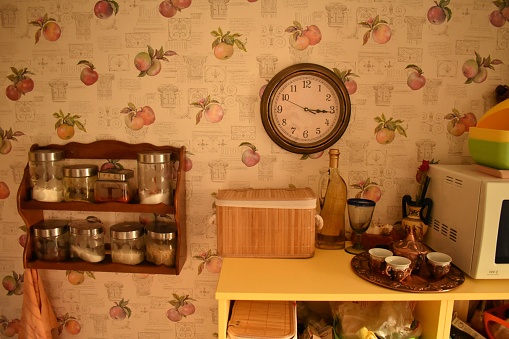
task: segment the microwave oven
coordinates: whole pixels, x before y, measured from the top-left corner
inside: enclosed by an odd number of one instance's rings
[[[509,279],[509,179],[504,179],[482,173],[476,170],[475,165],[448,165],[436,164],[430,166],[428,174],[430,178],[427,197],[431,198],[433,202],[431,213],[431,220],[423,241],[433,250],[449,254],[453,259],[453,264],[471,277],[477,279]]]

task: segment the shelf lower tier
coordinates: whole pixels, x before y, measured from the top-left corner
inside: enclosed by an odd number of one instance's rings
[[[42,202],[34,200],[20,201],[20,208],[23,210],[56,210],[79,211],[96,211],[100,212],[104,211],[121,212],[155,213],[162,214],[175,214],[175,207],[171,205],[167,205],[162,203],[158,204],[127,204],[115,202],[96,203],[78,202]]]
[[[150,274],[163,274],[174,275],[178,274],[175,267],[169,267],[162,265],[158,265],[145,261],[136,265],[129,265],[117,263],[112,263],[110,254],[106,254],[105,259],[98,263],[94,263],[83,261],[51,261],[37,260],[29,261],[25,264],[25,268],[37,269],[60,270],[73,270],[80,271],[105,272],[141,273]]]

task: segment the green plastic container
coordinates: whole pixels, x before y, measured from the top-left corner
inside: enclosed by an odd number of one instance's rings
[[[501,170],[509,170],[509,142],[499,142],[493,141],[468,138],[468,145],[471,156],[476,163],[493,168]]]

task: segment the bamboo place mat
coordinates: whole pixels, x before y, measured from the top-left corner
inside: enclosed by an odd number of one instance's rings
[[[296,321],[295,316],[296,308],[293,301],[239,301],[234,304],[230,321],[228,323],[228,334],[231,339],[286,339],[293,338],[296,334]]]

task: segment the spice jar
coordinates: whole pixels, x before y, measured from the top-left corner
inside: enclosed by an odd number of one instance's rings
[[[64,166],[63,170],[64,178],[64,190],[65,194],[64,197],[65,201],[73,201],[94,202],[94,185],[97,179],[98,166],[87,164]]]
[[[170,160],[171,156],[171,153],[148,152],[149,153],[138,153],[137,157],[138,165],[138,188],[140,203],[143,204],[157,204],[161,203],[170,204],[172,201],[172,189],[171,180],[173,167]]]
[[[98,172],[98,177],[95,186],[94,193],[96,202],[114,202],[129,203],[134,195],[134,171],[127,169],[106,169]]]
[[[90,222],[86,220],[81,221],[73,221],[69,223],[70,239],[70,258],[75,259],[81,259],[90,262],[100,262],[105,258],[104,235],[104,227],[102,223],[96,222]]]
[[[64,152],[60,150],[41,150],[29,151],[29,166],[30,182],[32,190],[32,199],[40,201],[51,202],[58,202],[64,200],[64,191],[62,179],[63,177],[63,172]]]
[[[144,225],[140,223],[132,222],[123,222],[111,226],[110,229],[111,253],[112,262],[133,265],[139,264],[144,261],[145,256]]]
[[[40,222],[39,222],[32,226],[34,232],[33,247],[34,253],[36,258],[39,259],[54,261],[63,261],[69,258],[69,231],[66,220],[45,220]]]
[[[177,242],[177,237],[176,224],[167,222],[153,222],[145,226],[146,240],[146,260],[158,265],[162,264],[171,267],[175,265]]]

